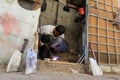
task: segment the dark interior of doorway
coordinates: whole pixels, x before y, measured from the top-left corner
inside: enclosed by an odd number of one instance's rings
[[[74,17],[76,17],[75,20],[72,20],[77,24],[79,24],[79,35],[78,42],[75,42],[79,44],[79,50],[73,50],[71,49],[66,52],[62,53],[58,53],[58,54],[60,57],[61,58],[57,61],[64,61],[68,62],[77,63],[78,60],[82,55],[84,51],[83,48],[83,37],[85,22],[85,12],[86,8],[85,10],[86,3],[85,5],[85,0],[73,0],[75,1],[71,0],[66,0],[66,5],[67,5],[69,9],[75,9],[76,10],[76,14],[74,15],[78,15]],[[81,10],[77,10],[80,8],[83,8]],[[59,0],[56,1],[58,2]],[[80,13],[83,12],[82,14]],[[79,3],[81,4],[78,4]],[[72,7],[73,6],[75,7]],[[44,12],[43,13],[44,15]],[[84,61],[83,62],[84,64]]]
[[[58,61],[66,61],[74,63],[76,63],[83,53],[84,52],[83,48],[82,44],[83,45],[82,41],[83,39],[82,40],[83,36],[84,29],[85,19],[85,7],[86,3],[85,5],[86,0],[66,0],[66,5],[67,3],[68,8],[75,9],[77,11],[76,15],[77,13],[76,20],[75,18],[74,22],[79,23],[81,27],[80,27],[79,31],[80,29],[79,33],[80,32],[78,40],[79,46],[79,51],[72,50],[68,50],[67,52],[62,53],[58,53],[58,55],[62,58]],[[41,5],[41,3],[39,2],[35,3],[34,0],[18,0],[19,5],[25,9],[29,10],[33,10],[38,9]],[[37,7],[35,7],[36,4]],[[37,0],[40,1],[42,0]],[[58,1],[60,0],[56,0]]]

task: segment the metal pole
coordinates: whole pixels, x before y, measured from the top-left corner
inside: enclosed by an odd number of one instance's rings
[[[98,64],[100,64],[100,57],[101,59],[100,54],[100,38],[99,40],[100,37],[99,32],[100,26],[99,28],[100,20],[100,9],[98,7],[98,14],[97,19],[98,17],[97,25],[98,23],[97,27],[98,33]]]
[[[88,24],[89,20],[88,22],[89,18],[89,11],[88,7],[89,9],[88,4],[88,0],[86,0],[86,12],[85,19],[86,23],[85,28],[85,47],[84,51],[85,57],[85,64],[88,64],[88,26],[89,22]]]
[[[106,36],[107,40],[107,45],[108,43],[107,47],[108,51],[107,49],[108,55],[108,63],[110,66],[110,57],[109,46],[110,46],[109,43],[109,39],[108,35],[109,37],[108,32],[108,23],[109,13],[108,11],[107,24],[106,22],[107,30],[106,28],[107,32],[106,30],[107,34],[107,38]]]
[[[59,8],[59,0],[57,2],[56,14],[55,19],[55,25],[57,25],[57,21]]]

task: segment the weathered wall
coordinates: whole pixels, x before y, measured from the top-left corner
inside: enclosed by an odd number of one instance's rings
[[[35,33],[37,29],[38,21],[40,13],[40,8],[36,10],[32,11],[22,8],[18,3],[18,0],[1,0],[0,3],[0,64],[4,64],[8,63],[8,62],[10,58],[10,57],[14,51],[15,49],[20,50],[22,45],[24,41],[22,40],[25,38],[29,39],[29,44],[27,45],[27,49],[28,47],[33,48],[34,42],[35,41],[34,34]],[[26,50],[25,53],[26,55]]]

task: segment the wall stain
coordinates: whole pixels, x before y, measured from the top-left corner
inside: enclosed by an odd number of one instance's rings
[[[19,25],[18,26],[18,22],[15,16],[7,12],[3,13],[0,17],[0,23],[3,27],[5,36],[6,35],[10,35],[10,34],[14,29],[19,35],[21,33],[21,29]]]

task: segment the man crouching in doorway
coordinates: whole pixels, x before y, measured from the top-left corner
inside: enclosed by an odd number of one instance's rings
[[[52,26],[54,25],[43,25],[45,26],[41,26],[40,29],[40,33],[37,33],[39,37],[38,42],[38,59],[44,60],[44,58],[52,58],[53,56],[56,52],[57,51],[53,50],[55,49],[50,46],[53,44],[55,38],[61,37],[64,38],[65,27],[62,25]]]

